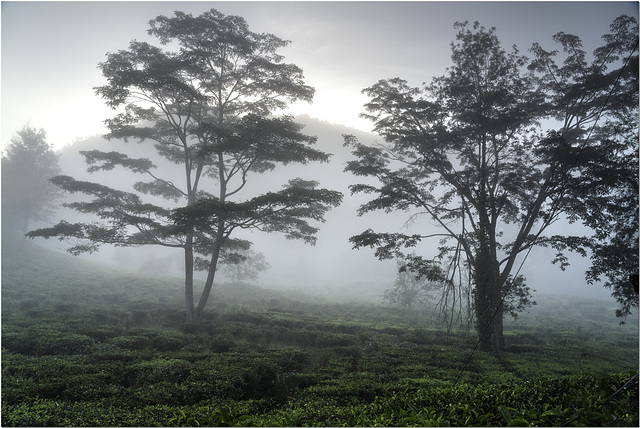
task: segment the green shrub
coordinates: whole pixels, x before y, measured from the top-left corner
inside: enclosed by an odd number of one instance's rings
[[[182,322],[184,323],[180,323],[179,328],[183,333],[194,335],[200,335],[207,336],[213,334],[213,326],[208,322],[194,322],[186,323]],[[182,314],[183,319],[185,314]]]
[[[387,387],[370,374],[363,372],[358,373],[352,373],[351,375],[342,377],[339,381],[329,380],[317,385],[307,388],[307,392],[313,396],[322,399],[332,399],[336,404],[343,405],[353,404],[357,402],[372,402],[376,397],[385,395],[387,391]]]
[[[141,350],[149,346],[150,342],[149,338],[145,336],[138,335],[134,335],[130,336],[129,335],[125,336],[121,336],[112,338],[107,341],[107,343],[114,345],[121,349],[132,350]]]
[[[36,355],[72,355],[89,353],[96,340],[81,334],[66,333],[53,333],[50,335],[44,336],[39,339],[35,345],[33,350]]]
[[[193,366],[190,362],[180,359],[167,359],[159,358],[149,361],[141,362],[130,367],[130,370],[136,374],[135,385],[151,384],[165,382],[176,383],[180,382],[188,377]]]
[[[92,338],[98,342],[104,342],[112,338],[117,337],[123,334],[123,329],[119,327],[115,326],[103,325],[96,325],[86,324],[81,326],[76,329],[76,332],[80,333]]]
[[[188,415],[181,409],[174,412],[174,416],[168,421],[171,426],[242,426],[243,422],[251,417],[247,415],[241,414],[236,410],[225,406],[219,406],[218,408],[202,407],[198,409],[191,410]]]
[[[92,401],[98,400],[106,397],[117,396],[120,391],[116,385],[112,385],[108,383],[110,376],[105,373],[84,373],[86,374],[71,375],[67,376],[62,380],[63,390],[57,395],[50,398],[58,398],[69,402]],[[36,393],[36,396],[44,396]]]
[[[174,414],[175,410],[165,405],[156,405],[130,408],[123,412],[119,406],[110,405],[100,402],[77,402],[73,403],[62,401],[37,398],[17,404],[2,406],[2,426],[158,426],[167,425],[168,421]]]
[[[148,312],[146,311],[141,310],[137,310],[132,313],[131,320],[132,325],[139,326],[146,326],[149,316]]]
[[[34,349],[38,341],[38,337],[34,337],[34,336],[25,331],[8,331],[3,328],[2,337],[2,348],[7,351],[27,355],[34,355]]]
[[[167,352],[176,351],[194,341],[193,336],[173,331],[165,330],[157,333],[150,337],[149,346],[156,351]]]
[[[185,324],[182,305],[158,305],[155,290],[161,279],[106,276],[84,272],[46,288],[33,288],[13,301],[11,312],[2,312],[2,425],[107,426],[223,425],[290,426],[315,425],[334,426],[489,425],[609,425],[638,426],[638,395],[636,383],[609,399],[637,370],[637,325],[618,326],[617,320],[581,316],[580,310],[567,305],[568,314],[553,308],[521,317],[516,324],[505,321],[507,352],[498,357],[478,351],[471,355],[478,338],[462,333],[444,337],[425,313],[408,313],[393,308],[319,303],[292,300],[291,296],[277,295],[280,307],[302,309],[306,313],[281,310],[264,311],[271,295],[265,290],[216,287],[217,296],[202,322]],[[65,308],[71,290],[80,289],[85,297],[81,307]],[[121,305],[113,307],[104,301],[106,295],[120,296]],[[257,301],[266,296],[253,313],[245,303],[250,300]],[[33,310],[30,317],[16,309],[26,300],[25,310]],[[123,283],[141,285],[125,291]],[[247,289],[263,294],[246,297]],[[176,287],[164,291],[176,294]]]
[[[428,344],[433,342],[433,333],[424,328],[414,328],[408,337],[408,340],[413,343],[420,344]]]
[[[226,337],[222,335],[218,335],[208,339],[204,342],[204,346],[212,352],[217,353],[221,353],[228,352],[232,348],[233,344],[231,340]]]

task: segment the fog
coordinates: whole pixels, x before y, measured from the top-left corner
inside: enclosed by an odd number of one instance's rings
[[[381,77],[402,76],[413,85],[440,73],[449,63],[449,44],[454,38],[453,22],[478,19],[484,26],[496,26],[505,46],[515,43],[523,50],[536,41],[552,49],[551,35],[562,30],[583,37],[587,51],[600,44],[600,38],[614,17],[624,13],[638,16],[634,3],[587,3],[576,6],[559,2],[540,4],[508,3],[475,3],[455,4],[422,2],[399,5],[386,2],[334,3],[223,2],[215,5],[224,13],[242,15],[255,31],[271,32],[293,42],[283,50],[288,61],[300,65],[307,76],[307,83],[318,90],[313,104],[296,105],[291,111],[308,113],[365,128],[358,116],[365,98],[359,91]],[[6,89],[3,100],[3,123],[5,132],[25,120],[25,110],[36,126],[43,126],[56,147],[68,138],[59,135],[78,135],[88,123],[101,122],[110,111],[90,88],[105,83],[96,64],[104,59],[104,53],[121,49],[130,39],[146,40],[146,25],[149,18],[181,9],[196,14],[211,7],[208,3],[141,2],[56,4],[3,3],[7,35],[3,49],[3,85]],[[316,246],[287,240],[281,234],[239,231],[233,236],[252,240],[254,250],[263,253],[271,268],[260,276],[258,284],[263,287],[291,289],[320,294],[380,301],[380,294],[394,283],[397,268],[395,261],[377,261],[371,248],[353,250],[348,238],[369,228],[378,231],[428,233],[436,230],[426,216],[409,226],[405,225],[411,213],[372,213],[357,218],[356,211],[367,195],[351,195],[347,186],[361,180],[343,172],[350,151],[342,146],[342,133],[356,134],[363,142],[373,143],[380,138],[343,126],[299,116],[307,134],[318,136],[317,148],[333,154],[330,164],[288,165],[266,174],[253,176],[237,198],[245,199],[268,190],[279,190],[288,180],[297,177],[320,181],[320,186],[344,193],[343,204],[327,213],[318,233]],[[555,251],[538,247],[529,254],[520,272],[528,279],[528,285],[540,293],[574,294],[610,298],[610,292],[599,284],[587,285],[583,277],[590,260],[571,256],[571,265],[565,272],[550,263]],[[140,158],[155,154],[149,144],[108,142],[97,136],[68,145],[60,151],[62,173],[132,192],[132,184],[145,178],[117,170],[104,173],[88,174],[79,150],[118,150]],[[183,258],[182,250],[157,247],[111,248],[104,246],[100,252],[81,257],[135,271],[181,278]],[[166,162],[159,162],[162,177],[178,183],[184,180],[179,166],[172,166],[168,175]],[[421,244],[415,251],[427,258],[436,254],[436,240]],[[69,245],[55,240],[36,239],[37,244],[63,251]],[[562,233],[585,233],[579,224],[557,223]],[[56,219],[75,220],[79,214],[60,208]],[[31,62],[44,59],[51,66],[44,69]],[[166,201],[153,197],[152,202],[166,205]],[[217,283],[228,280],[218,274]],[[33,228],[47,225],[33,223]],[[54,46],[66,46],[62,51]]]
[[[344,171],[345,164],[351,158],[350,149],[343,147],[343,134],[354,134],[363,142],[374,144],[381,141],[378,136],[304,116],[295,117],[297,122],[305,125],[303,132],[319,137],[315,147],[332,154],[330,162],[280,166],[271,172],[249,176],[248,184],[237,196],[236,200],[243,200],[267,191],[277,191],[290,179],[298,177],[319,182],[321,187],[342,192],[344,196],[343,204],[327,213],[324,223],[320,223],[315,247],[296,240],[288,240],[281,234],[256,231],[235,231],[234,237],[247,239],[253,242],[253,250],[264,254],[271,268],[260,274],[258,285],[266,288],[297,291],[332,299],[380,302],[382,293],[393,285],[397,272],[396,262],[392,260],[380,261],[375,258],[373,249],[366,248],[354,250],[348,238],[370,228],[376,231],[419,233],[425,234],[437,231],[426,216],[420,217],[417,221],[407,224],[411,213],[401,212],[388,214],[380,212],[371,213],[358,217],[356,211],[369,197],[365,195],[350,195],[348,185],[363,181]],[[183,181],[180,167],[157,159],[151,144],[105,140],[100,137],[94,137],[68,146],[61,150],[59,161],[62,173],[78,179],[99,182],[122,190],[133,191],[132,184],[146,178],[119,170],[89,174],[79,150],[123,151],[134,157],[150,157],[157,163],[159,175],[176,183]],[[583,274],[590,264],[589,260],[575,255],[570,258],[571,264],[565,272],[551,263],[555,252],[551,249],[537,248],[530,253],[520,271],[527,279],[527,284],[538,293],[575,295],[611,299],[610,292],[599,284],[587,285]],[[154,246],[117,248],[103,246],[99,252],[79,257],[137,272],[173,277],[180,283],[183,272],[183,254],[181,250]],[[425,241],[416,248],[416,253],[431,258],[436,254],[437,240]],[[95,219],[61,208],[54,219],[72,221]],[[565,222],[553,226],[565,233],[583,234],[586,230],[578,224],[569,225]],[[37,237],[37,244],[61,251],[70,245],[56,240],[46,241]],[[172,206],[173,202],[151,197],[153,203]],[[215,283],[228,282],[227,278],[218,272]],[[78,195],[68,195],[69,200],[78,200]]]

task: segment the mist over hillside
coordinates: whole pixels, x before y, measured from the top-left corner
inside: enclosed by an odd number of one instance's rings
[[[395,261],[379,261],[374,257],[372,249],[353,250],[348,238],[369,228],[386,232],[409,231],[413,233],[429,233],[437,230],[426,217],[419,217],[416,222],[407,223],[411,213],[372,213],[357,217],[358,206],[367,201],[366,195],[351,195],[348,186],[363,181],[344,171],[345,163],[351,159],[350,149],[343,146],[342,134],[353,134],[363,142],[374,144],[382,141],[380,137],[343,126],[300,115],[295,121],[304,125],[303,133],[318,137],[316,148],[332,154],[330,162],[279,166],[274,171],[249,176],[247,186],[235,197],[237,202],[268,191],[277,191],[291,179],[298,177],[319,182],[321,187],[342,192],[345,196],[342,205],[328,212],[317,235],[317,244],[313,246],[294,240],[287,240],[281,234],[238,231],[234,236],[252,241],[254,250],[263,253],[271,267],[260,275],[258,285],[268,288],[300,290],[328,296],[379,301],[384,290],[391,287],[395,279],[397,267]],[[84,150],[120,151],[132,157],[151,157],[161,175],[178,184],[184,180],[182,168],[153,157],[155,153],[147,141],[141,144],[116,140],[109,141],[97,136],[67,146],[60,151],[59,163],[63,174],[82,180],[94,181],[127,191],[133,191],[133,182],[145,180],[144,176],[118,170],[88,174],[84,158],[77,152]],[[583,272],[589,267],[589,260],[576,256],[572,258],[572,265],[564,272],[550,263],[554,253],[550,250],[535,249],[520,270],[531,287],[541,293],[572,294],[610,299],[610,292],[599,285],[586,285]],[[157,247],[113,248],[103,246],[100,252],[80,257],[111,264],[133,271],[180,277],[183,271],[183,255],[181,250]],[[432,257],[436,252],[437,240],[416,247],[417,253]],[[68,245],[55,240],[36,239],[37,244],[61,250]],[[73,221],[79,217],[78,213],[61,208],[55,218]],[[157,198],[151,202],[171,206],[172,202]],[[218,273],[216,283],[229,280]],[[580,225],[574,225],[577,234],[581,232]],[[78,195],[69,195],[72,200]]]

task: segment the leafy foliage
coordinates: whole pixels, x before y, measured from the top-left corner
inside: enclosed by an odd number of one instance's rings
[[[414,305],[426,305],[430,298],[429,291],[436,287],[434,284],[428,282],[423,278],[407,271],[407,266],[398,260],[398,274],[395,282],[393,288],[386,290],[383,297],[386,302],[399,304],[409,309]],[[434,272],[435,277],[438,272]]]
[[[587,280],[594,282],[605,276],[604,286],[613,289],[613,295],[620,303],[619,316],[627,316],[632,308],[638,306],[638,296],[631,286],[629,276],[638,273],[638,76],[637,22],[629,16],[619,16],[611,25],[611,32],[603,36],[605,44],[594,51],[594,59],[588,73],[581,72],[588,66],[585,53],[578,37],[559,32],[554,38],[567,57],[562,65],[556,65],[554,59],[559,51],[546,51],[536,44],[532,48],[535,58],[530,67],[541,72],[541,84],[553,95],[549,102],[557,119],[564,121],[565,132],[552,134],[558,147],[540,147],[544,155],[564,160],[564,168],[573,166],[576,171],[564,189],[569,202],[567,211],[571,218],[580,219],[596,233],[588,245],[592,253],[592,265],[587,274]],[[585,123],[593,124],[586,128]]]
[[[60,197],[60,190],[49,183],[49,179],[60,172],[58,164],[58,159],[50,145],[46,141],[46,134],[43,129],[37,130],[26,125],[22,130],[17,132],[17,136],[11,139],[11,143],[2,157],[2,201],[3,233],[7,234],[16,231],[26,233],[28,229],[29,220],[48,220],[55,211],[55,200]]]
[[[185,259],[185,294],[187,319],[194,320],[202,317],[219,263],[234,257],[237,249],[247,249],[251,242],[234,240],[231,235],[240,228],[284,233],[286,237],[314,244],[317,230],[309,221],[322,221],[326,211],[340,203],[343,196],[338,192],[318,188],[318,182],[293,178],[280,192],[271,192],[243,201],[238,199],[251,176],[291,163],[328,162],[330,155],[312,147],[317,138],[301,133],[302,127],[289,116],[273,117],[277,111],[298,100],[311,101],[314,89],[304,84],[302,69],[294,65],[285,63],[278,51],[289,43],[273,35],[251,32],[243,18],[224,15],[212,9],[196,17],[177,11],[173,17],[160,16],[150,21],[149,33],[168,49],[133,40],[127,49],[107,54],[107,60],[99,65],[107,83],[94,89],[117,114],[106,121],[109,131],[106,138],[146,143],[157,156],[177,165],[176,170],[184,176],[180,181],[170,180],[171,172],[165,168],[159,172],[151,158],[132,158],[121,152],[83,151],[89,172],[110,171],[119,168],[145,176],[147,180],[133,183],[134,193],[113,189],[103,185],[75,180],[70,177],[57,177],[54,182],[67,192],[84,194],[91,199],[65,204],[76,211],[95,215],[101,222],[69,224],[63,221],[53,227],[30,232],[29,237],[72,239],[77,243],[69,249],[74,254],[96,251],[102,244],[121,246],[156,245],[181,249]],[[194,302],[194,272],[198,270],[207,272],[207,279],[196,308]],[[159,205],[153,202],[158,196],[174,205]]]
[[[385,139],[386,145],[368,146],[347,135],[345,141],[357,159],[348,163],[345,170],[370,181],[350,186],[352,193],[371,194],[374,198],[360,207],[359,216],[376,210],[409,212],[413,223],[426,216],[440,231],[436,233],[413,234],[366,231],[350,239],[355,248],[371,246],[379,259],[400,258],[411,259],[416,274],[428,274],[437,258],[442,270],[467,268],[473,281],[476,324],[483,349],[498,352],[504,350],[503,319],[505,313],[516,314],[533,302],[518,266],[533,247],[542,246],[558,250],[554,262],[566,268],[568,249],[587,256],[587,248],[595,249],[596,263],[589,276],[593,279],[606,271],[617,277],[622,265],[613,263],[604,268],[602,251],[614,244],[628,260],[623,267],[637,272],[637,252],[630,251],[637,242],[637,68],[637,23],[630,17],[619,17],[611,27],[611,33],[604,37],[608,44],[596,50],[589,64],[578,37],[559,32],[554,39],[564,50],[564,63],[556,64],[556,51],[547,52],[537,44],[532,47],[533,60],[526,59],[514,46],[511,52],[504,51],[493,28],[487,29],[476,23],[456,23],[457,41],[452,44],[452,65],[445,74],[416,89],[400,78],[382,80],[362,91],[370,98],[363,116],[374,121],[374,130]],[[548,228],[559,220],[582,221],[601,231],[598,243],[586,236],[551,235]],[[432,237],[440,239],[439,253],[427,260],[408,256],[405,251]],[[611,196],[622,201],[620,208],[603,209]],[[541,123],[546,120],[560,127],[545,133]],[[613,229],[621,232],[616,239],[605,238]],[[505,236],[506,227],[516,231]],[[621,63],[622,54],[630,59]]]

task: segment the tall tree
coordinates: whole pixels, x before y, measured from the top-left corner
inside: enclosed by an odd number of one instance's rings
[[[456,257],[469,268],[473,279],[475,318],[481,349],[496,352],[504,351],[503,318],[506,313],[515,314],[532,303],[529,289],[518,270],[534,246],[550,246],[558,251],[555,260],[563,269],[567,264],[566,249],[585,255],[591,241],[587,236],[548,235],[548,228],[560,219],[578,220],[576,209],[584,195],[580,179],[590,165],[601,171],[603,167],[589,163],[586,151],[604,141],[606,131],[587,133],[606,114],[609,129],[630,121],[635,95],[630,93],[632,85],[620,86],[614,78],[616,69],[604,74],[609,66],[620,63],[601,61],[597,50],[593,62],[589,64],[580,48],[579,38],[561,33],[553,38],[563,46],[565,56],[563,66],[556,65],[553,53],[546,53],[536,44],[532,49],[536,59],[530,61],[514,48],[508,53],[501,46],[494,29],[486,29],[478,24],[456,23],[457,43],[452,44],[452,65],[444,75],[419,88],[410,87],[407,82],[398,78],[381,81],[362,91],[372,99],[365,107],[377,133],[384,137],[387,145],[375,147],[366,146],[350,136],[345,136],[345,144],[351,146],[357,159],[348,163],[346,170],[358,176],[375,178],[374,184],[354,184],[351,191],[372,194],[376,197],[359,208],[359,215],[376,210],[413,210],[416,216],[423,215],[438,226],[439,232],[426,234],[381,233],[368,230],[350,239],[354,247],[375,246],[377,258],[406,258],[409,267],[419,274],[428,275],[436,270],[442,257]],[[404,249],[414,247],[423,240],[435,237],[441,240],[440,252],[431,259],[405,254]],[[554,120],[559,129],[544,133],[542,120]],[[629,20],[622,30],[613,25],[612,33],[631,32],[635,21]],[[600,191],[611,190],[604,183]]]
[[[2,206],[3,234],[22,231],[24,235],[28,230],[30,220],[41,221],[48,220],[55,211],[55,202],[60,196],[61,192],[57,187],[49,183],[49,179],[61,172],[58,163],[58,157],[54,152],[52,146],[46,142],[46,132],[42,129],[38,130],[28,126],[24,126],[11,141],[10,145],[2,157]]]
[[[308,220],[322,221],[326,211],[341,202],[341,193],[318,188],[318,182],[293,179],[282,189],[244,200],[238,199],[250,176],[272,170],[279,164],[327,162],[330,155],[310,147],[317,139],[300,133],[302,127],[287,116],[275,118],[269,115],[296,100],[311,101],[314,89],[304,84],[302,70],[297,66],[285,63],[277,51],[289,43],[273,35],[251,32],[242,17],[224,15],[213,9],[197,17],[177,11],[173,17],[160,16],[150,21],[149,34],[158,38],[162,45],[180,48],[176,50],[163,49],[144,42],[132,41],[128,49],[109,54],[100,67],[108,83],[95,89],[111,108],[123,110],[106,122],[110,131],[106,138],[150,144],[158,155],[179,166],[184,173],[180,184],[161,177],[150,158],[131,158],[120,152],[82,151],[91,171],[110,170],[117,166],[146,176],[150,180],[134,183],[137,194],[115,190],[99,184],[78,181],[68,177],[58,177],[53,181],[67,191],[83,193],[92,197],[91,201],[68,204],[77,211],[92,213],[104,220],[103,224],[62,222],[51,228],[31,232],[30,236],[73,238],[83,241],[69,250],[74,253],[93,251],[102,243],[124,246],[153,244],[179,248],[184,251],[186,316],[188,321],[202,317],[219,262],[233,257],[235,249],[247,250],[251,242],[231,238],[231,234],[238,229],[256,229],[268,232],[282,232],[289,238],[314,244],[317,230]],[[208,272],[204,288],[196,306],[194,302],[193,270]],[[160,196],[176,204],[173,209],[143,201],[141,195]]]

